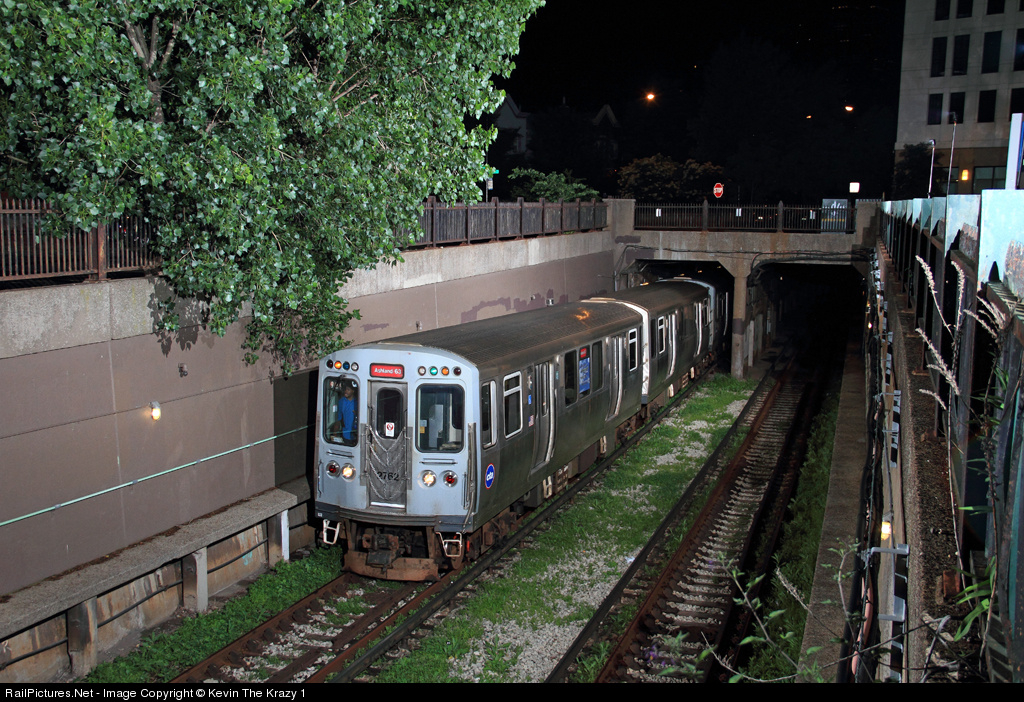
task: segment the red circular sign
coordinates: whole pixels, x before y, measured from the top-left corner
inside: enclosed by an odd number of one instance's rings
[[[724,187],[722,183],[716,183],[713,188],[713,192],[716,198],[721,198],[724,193]]]

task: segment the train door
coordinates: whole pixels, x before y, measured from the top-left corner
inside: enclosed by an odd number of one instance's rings
[[[536,379],[534,390],[537,399],[534,405],[536,414],[535,421],[536,426],[535,437],[535,467],[539,467],[549,462],[553,454],[555,431],[554,392],[554,374],[551,362],[545,362],[536,365],[534,374]]]
[[[405,509],[409,471],[409,453],[407,423],[407,387],[405,383],[370,381],[369,386],[369,420],[366,425],[366,459],[368,464],[367,479],[370,506]]]
[[[677,340],[677,312],[673,312],[667,319],[668,328],[667,331],[667,340],[669,356],[669,368],[665,379],[671,380],[675,372],[677,351],[678,347]]]
[[[697,346],[695,354],[695,357],[699,357],[702,350],[702,345],[704,328],[703,321],[704,317],[702,312],[704,303],[698,302],[695,305],[695,321],[697,340]]]
[[[610,420],[618,415],[621,407],[623,394],[624,360],[624,353],[623,349],[624,339],[620,337],[612,337],[606,340],[608,347],[607,357],[609,361],[610,398],[608,414],[605,421]]]

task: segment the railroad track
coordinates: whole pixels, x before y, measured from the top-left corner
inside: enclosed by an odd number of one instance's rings
[[[596,681],[613,682],[664,680],[665,668],[671,668],[675,677],[703,681],[720,671],[719,660],[733,667],[739,654],[738,645],[749,622],[749,611],[734,604],[739,594],[732,572],[739,569],[753,578],[766,570],[805,449],[806,431],[817,408],[822,368],[812,374],[789,364],[773,384],[766,378],[734,425],[733,432],[749,431],[732,460],[724,460],[725,451],[737,441],[727,437],[644,549],[549,676],[548,682],[567,681],[581,653],[602,640],[608,641],[607,622],[610,614],[631,603],[643,602],[624,635],[613,640],[614,649]],[[708,494],[706,502],[674,553],[666,545],[671,534],[679,532],[683,515],[694,512],[698,495]],[[768,547],[755,555],[752,546],[757,534],[767,534]],[[655,580],[647,580],[641,575],[645,569],[662,574]],[[700,657],[705,650],[713,651],[715,656]],[[756,598],[756,589],[747,594]]]
[[[347,682],[371,680],[378,670],[382,659],[399,655],[432,628],[432,620],[452,607],[473,588],[473,584],[479,577],[496,567],[502,558],[525,540],[540,526],[552,518],[581,490],[588,486],[663,418],[671,407],[666,407],[649,423],[637,431],[602,461],[580,476],[577,481],[546,504],[504,541],[494,546],[477,561],[431,585],[416,583],[377,597],[368,611],[357,619],[335,626],[315,626],[316,622],[332,619],[333,602],[346,597],[366,581],[359,576],[345,574],[171,681],[182,683],[216,682]],[[690,394],[700,383],[690,383],[670,405]],[[273,673],[253,679],[253,672],[273,668]]]

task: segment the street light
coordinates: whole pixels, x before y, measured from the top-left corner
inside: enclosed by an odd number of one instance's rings
[[[955,136],[957,121],[957,114],[954,112],[948,112],[953,121],[953,130],[951,143],[950,160],[949,169],[947,173],[947,183],[946,196],[950,196],[950,187],[953,164],[953,159],[955,144]]]
[[[934,139],[930,139],[929,142],[931,146],[931,162],[929,175],[928,194],[929,200],[932,196],[932,189],[933,177],[935,154],[935,149],[936,143]]]

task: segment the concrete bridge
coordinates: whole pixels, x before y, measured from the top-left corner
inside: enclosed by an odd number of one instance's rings
[[[117,636],[96,633],[104,611],[132,610],[115,630],[154,623],[185,601],[201,610],[205,591],[217,588],[206,573],[256,544],[267,543],[265,555],[233,563],[236,577],[286,555],[290,546],[313,538],[304,512],[316,385],[315,368],[284,379],[266,359],[250,367],[242,362],[243,319],[221,339],[187,323],[173,338],[155,333],[153,299],[162,282],[152,277],[0,292],[0,372],[9,402],[0,403],[0,467],[5,480],[0,522],[0,595],[20,590],[0,607],[0,660],[32,659],[33,670],[82,672]],[[358,272],[341,292],[362,315],[349,329],[349,340],[357,343],[592,297],[657,274],[696,273],[704,265],[733,285],[732,372],[741,377],[771,336],[782,305],[763,272],[781,264],[849,265],[872,239],[877,204],[858,205],[853,231],[730,231],[639,228],[633,201],[608,201],[608,226],[602,230],[408,251],[402,264]],[[0,670],[0,680],[17,680],[27,662]],[[70,641],[36,657],[33,650],[63,636]],[[218,521],[205,532],[194,527],[212,513]],[[159,422],[150,414],[153,402],[162,407]],[[167,594],[151,598],[154,587]]]

